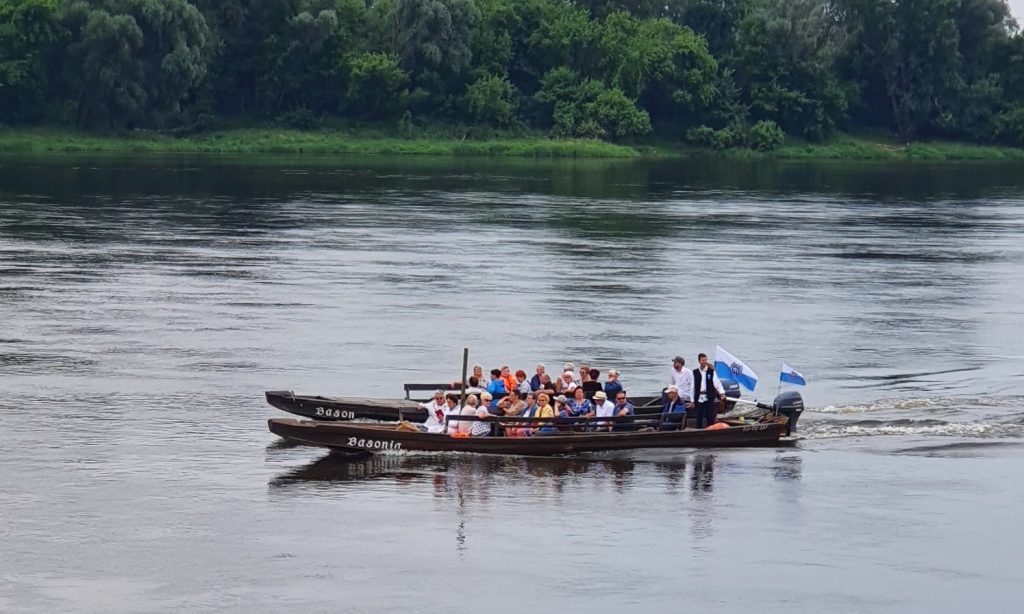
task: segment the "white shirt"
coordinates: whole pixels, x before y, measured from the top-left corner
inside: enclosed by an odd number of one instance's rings
[[[443,400],[439,402],[432,400],[430,402],[424,403],[419,403],[418,407],[425,409],[427,412],[427,417],[425,424],[430,431],[432,427],[443,426],[444,422],[444,418],[448,411],[447,403]]]
[[[673,368],[670,374],[671,385],[676,386],[679,392],[679,397],[684,401],[692,401],[693,397],[694,384],[692,371],[684,367],[681,371],[677,371]]]
[[[594,401],[595,407],[595,416],[598,418],[603,418],[612,417],[614,414],[615,404],[607,400],[599,404],[596,400]]]
[[[429,415],[426,423],[428,433],[445,433],[446,423],[445,418],[449,415],[459,415],[460,411],[457,405],[450,410],[446,402],[442,409],[443,415],[439,421],[438,419],[436,424],[432,423],[431,418]],[[450,424],[450,430],[454,431],[457,427],[457,421]]]
[[[712,381],[715,389],[719,395],[725,395],[725,390],[717,374],[714,371]],[[707,373],[707,368],[699,369],[700,376],[702,383],[702,387]],[[699,394],[698,402],[703,402],[707,401],[706,390],[702,390],[700,396]],[[696,388],[695,383],[694,385],[694,391]]]

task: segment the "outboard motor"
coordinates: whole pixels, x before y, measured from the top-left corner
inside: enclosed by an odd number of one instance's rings
[[[735,381],[722,379],[721,382],[726,394],[727,399],[737,399],[741,397],[741,392],[739,384]],[[736,401],[725,400],[724,405],[724,412],[732,411],[735,407]]]
[[[775,398],[771,409],[777,414],[787,416],[789,420],[787,426],[787,436],[796,431],[796,426],[798,419],[804,408],[804,403],[801,394],[795,391],[788,391],[780,394]]]

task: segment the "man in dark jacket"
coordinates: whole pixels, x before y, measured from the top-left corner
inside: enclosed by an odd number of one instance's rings
[[[699,368],[693,370],[694,390],[694,406],[697,428],[702,428],[716,424],[717,406],[719,400],[724,401],[726,397],[724,388],[712,365],[710,365],[706,354],[702,353],[698,355]]]

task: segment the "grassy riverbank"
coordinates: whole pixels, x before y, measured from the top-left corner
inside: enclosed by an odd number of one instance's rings
[[[478,138],[426,135],[407,139],[373,132],[315,131],[263,128],[229,130],[184,137],[172,137],[146,132],[123,135],[100,135],[53,129],[0,129],[0,153],[88,152],[132,154],[145,153],[326,154],[372,154],[454,156],[505,156],[551,158],[619,158],[683,156],[710,156],[799,160],[1024,160],[1024,149],[945,142],[897,143],[879,137],[857,137],[842,135],[825,144],[789,142],[773,152],[757,152],[744,149],[721,151],[705,150],[677,143],[661,142],[656,145],[621,145],[593,140],[555,140],[540,135]]]
[[[563,158],[628,158],[642,155],[636,148],[593,140],[556,140],[539,137],[515,138],[460,139],[451,137],[406,139],[372,134],[354,134],[342,132],[308,132],[284,129],[238,129],[178,138],[146,133],[112,136],[106,136],[64,131],[33,129],[31,130],[0,130],[0,150],[8,152],[33,152],[177,153],[302,154],[363,154],[538,157]]]
[[[754,155],[785,159],[832,160],[1024,160],[1024,148],[988,146],[959,142],[936,141],[903,143],[898,143],[888,139],[876,137],[858,137],[846,135],[840,135],[828,143],[821,144],[788,142],[778,150],[765,154],[758,153]]]

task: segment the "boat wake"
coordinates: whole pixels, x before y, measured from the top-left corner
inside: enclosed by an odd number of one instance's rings
[[[991,439],[1024,438],[1024,396],[1006,397],[962,397],[899,399],[880,400],[858,405],[829,406],[822,408],[807,408],[799,425],[800,435],[807,439],[830,439],[848,437],[897,436],[979,438]]]
[[[825,439],[847,437],[888,436],[905,436],[909,435],[926,436],[940,436],[990,438],[1024,437],[1024,424],[1006,425],[981,423],[903,424],[881,424],[870,426],[850,424],[807,423],[799,432],[806,439]]]
[[[923,410],[937,412],[949,411],[960,412],[968,408],[1024,408],[1024,397],[1013,396],[1011,397],[935,397],[900,399],[883,399],[864,404],[858,404],[830,406],[819,408],[808,408],[806,412],[824,414],[859,414],[869,412],[904,411],[914,410],[919,411]]]

